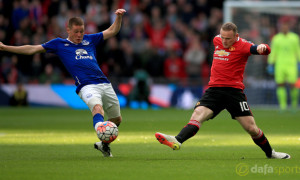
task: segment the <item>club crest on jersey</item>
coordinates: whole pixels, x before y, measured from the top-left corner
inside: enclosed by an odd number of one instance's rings
[[[85,40],[83,40],[82,43],[82,45],[89,45],[89,42]]]
[[[231,53],[224,51],[226,50],[218,50],[214,53],[220,56],[227,56]]]
[[[235,47],[231,46],[229,49],[229,51],[234,51],[235,49]]]
[[[89,92],[86,96],[87,99],[88,97],[88,99],[92,97],[93,95],[90,93]]]
[[[75,56],[76,60],[85,59],[93,59],[93,57],[88,55],[88,52],[84,49],[78,49],[74,52],[76,53],[76,58]]]

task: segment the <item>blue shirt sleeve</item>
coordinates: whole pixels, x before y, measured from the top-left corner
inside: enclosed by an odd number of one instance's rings
[[[100,33],[90,34],[88,35],[93,42],[96,46],[103,42],[104,41],[103,37],[103,33],[102,32],[98,32]]]
[[[58,50],[57,49],[58,38],[51,40],[43,44],[42,43],[42,47],[46,50],[47,53],[54,53]]]

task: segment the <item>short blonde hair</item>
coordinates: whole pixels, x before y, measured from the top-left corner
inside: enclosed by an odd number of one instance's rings
[[[237,26],[233,23],[232,22],[228,22],[228,23],[223,24],[221,28],[223,31],[233,31],[235,35],[236,33],[237,35],[238,30]]]
[[[69,19],[68,23],[68,27],[71,28],[72,28],[73,25],[78,25],[79,26],[84,25],[84,22],[82,18],[78,17],[73,17]]]

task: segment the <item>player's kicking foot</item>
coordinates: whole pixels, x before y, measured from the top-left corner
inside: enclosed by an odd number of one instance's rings
[[[94,145],[94,148],[102,152],[103,156],[106,157],[113,157],[113,155],[111,153],[109,145],[110,144],[104,143],[101,141],[100,142],[96,142]]]
[[[181,146],[181,143],[177,141],[178,140],[174,137],[176,136],[172,136],[160,133],[155,133],[155,135],[157,139],[160,143],[168,146],[174,150],[179,150]]]
[[[276,159],[290,159],[291,157],[289,154],[280,152],[275,152],[275,150],[272,150],[272,156],[269,158]]]

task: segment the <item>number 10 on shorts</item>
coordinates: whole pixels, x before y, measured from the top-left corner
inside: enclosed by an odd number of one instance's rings
[[[249,107],[246,101],[242,101],[244,102],[240,102],[240,105],[242,112],[247,111],[249,111]]]

